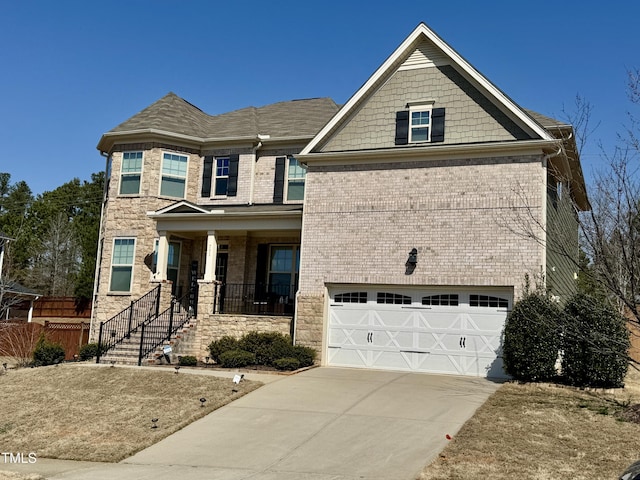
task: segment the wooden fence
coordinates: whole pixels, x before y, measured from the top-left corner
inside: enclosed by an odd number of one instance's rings
[[[43,297],[34,302],[33,318],[47,317],[70,318],[91,318],[91,301],[82,302],[73,297]]]
[[[75,323],[45,322],[45,324],[21,322],[0,322],[0,356],[24,358],[30,358],[40,333],[44,332],[46,338],[50,341],[61,344],[65,351],[65,360],[73,360],[75,355],[79,354],[80,348],[88,342],[89,332],[89,323]]]

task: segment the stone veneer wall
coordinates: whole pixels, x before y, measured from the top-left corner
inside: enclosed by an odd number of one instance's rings
[[[195,351],[184,354],[195,355],[201,362],[209,354],[208,345],[213,341],[225,336],[231,336],[236,338],[240,338],[245,334],[253,331],[262,332],[277,332],[288,335],[290,332],[290,327],[292,319],[290,316],[270,316],[227,314],[217,314],[203,313],[199,312],[195,334],[196,338],[193,347]]]

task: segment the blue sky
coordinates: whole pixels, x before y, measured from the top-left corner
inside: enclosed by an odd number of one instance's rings
[[[343,104],[422,20],[518,104],[550,116],[561,117],[563,106],[570,108],[577,93],[594,105],[594,122],[602,122],[583,154],[584,170],[588,177],[601,161],[598,140],[611,149],[618,131],[622,133],[630,105],[625,94],[626,69],[640,67],[640,37],[637,24],[640,13],[640,3],[615,0],[607,2],[564,0],[527,2],[499,1],[396,2],[372,0],[365,2],[325,0],[321,2],[251,1],[236,2],[147,0],[80,1],[70,0],[0,0],[0,146],[0,171],[10,172],[13,182],[25,180],[36,194],[53,189],[74,177],[89,179],[91,173],[104,169],[104,162],[95,147],[101,135],[171,91],[211,114],[292,99],[328,96]]]

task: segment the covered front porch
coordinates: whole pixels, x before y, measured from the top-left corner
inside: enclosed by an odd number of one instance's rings
[[[156,221],[158,237],[153,257],[144,261],[150,262],[155,282],[172,281],[172,294],[178,297],[187,297],[190,306],[199,318],[211,315],[232,315],[279,316],[293,318],[298,280],[302,205],[202,206],[183,201],[147,215]]]

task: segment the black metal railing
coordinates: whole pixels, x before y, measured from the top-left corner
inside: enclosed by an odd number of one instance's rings
[[[235,313],[254,315],[293,315],[294,309],[294,302],[290,285],[239,284],[227,284],[217,285],[214,300],[214,313],[222,313],[226,314]]]
[[[132,301],[128,307],[110,319],[104,322],[100,322],[98,341],[98,352],[96,358],[96,363],[100,363],[100,357],[137,331],[143,323],[150,319],[158,316],[160,301],[160,284],[139,299]]]
[[[142,363],[142,360],[159,346],[166,342],[193,317],[194,313],[193,307],[189,303],[189,292],[180,299],[172,298],[170,307],[155,317],[150,319],[141,325],[141,334],[138,361],[139,367]]]

